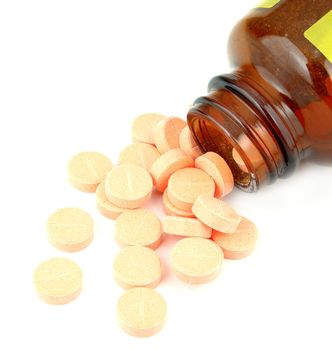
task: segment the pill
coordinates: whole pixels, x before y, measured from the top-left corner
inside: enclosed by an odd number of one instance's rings
[[[182,236],[187,237],[198,237],[209,238],[211,237],[212,229],[204,224],[196,218],[191,218],[171,216],[165,216],[163,223],[163,232],[167,234]]]
[[[163,194],[163,207],[166,214],[170,216],[192,217],[194,217],[194,214],[191,212],[193,211],[184,211],[175,207],[169,200],[168,195],[168,190],[166,189]]]
[[[263,166],[264,162],[264,160],[258,150],[252,145],[248,143],[247,144],[243,144],[242,147],[244,147],[244,151],[250,162],[254,168],[258,168]],[[238,151],[234,148],[233,147],[232,154],[234,160],[237,164],[240,169],[244,172],[249,172],[249,169],[248,169],[244,160],[240,155]]]
[[[153,136],[152,132],[156,124],[160,121],[166,118],[164,115],[156,113],[146,113],[135,118],[132,124],[132,138],[133,142],[139,142],[151,144],[154,144]]]
[[[156,291],[150,288],[138,287],[125,291],[119,299],[117,306],[117,316],[119,325],[124,331],[133,336],[142,337],[152,336],[161,330],[165,323],[167,311],[167,306],[163,297]]]
[[[116,240],[120,246],[124,247],[127,246],[145,246],[152,249],[156,249],[160,245],[162,237],[162,232],[161,223],[158,217],[150,211],[145,209],[136,209],[125,212],[117,218],[115,226],[115,232]]]
[[[110,202],[106,196],[105,191],[105,180],[100,184],[98,186],[96,192],[96,202],[97,208],[101,214],[108,218],[115,220],[119,215],[126,211],[128,211],[128,209],[121,208],[117,206]]]
[[[192,284],[197,284],[209,282],[218,276],[223,260],[223,253],[220,247],[214,242],[212,240],[198,237],[188,237],[190,238],[185,238],[177,242],[172,249],[170,259],[173,270],[178,278],[187,283]]]
[[[153,186],[152,179],[149,173],[144,169],[135,165],[125,164],[112,169],[107,176],[105,182],[105,192],[109,201],[119,207],[127,209],[134,209],[142,206],[150,199]]]
[[[100,183],[103,181],[107,174],[112,168],[112,164],[110,160],[104,155],[100,153],[96,152],[81,152],[73,157],[68,164],[68,174],[69,180],[73,187],[81,191],[86,192],[95,192],[98,185]]]
[[[240,169],[244,172],[248,172],[248,169],[244,162],[242,158],[239,154],[235,148],[233,148],[232,153],[233,158],[234,160],[237,164]]]
[[[176,117],[171,117],[165,119],[161,121],[156,124],[153,130],[153,135],[154,143],[160,153],[164,153],[172,149],[180,148],[179,138],[183,128],[187,125],[183,119]]]
[[[192,210],[195,216],[201,221],[205,224],[213,229],[226,233],[234,233],[242,217],[232,208],[228,204],[221,200],[209,195],[202,195],[197,198],[194,204]]]
[[[232,154],[234,160],[242,171],[248,173],[249,171],[245,161],[247,158],[254,168],[258,169],[259,168],[266,168],[266,163],[260,152],[255,146],[250,139],[249,139],[244,135],[238,139],[239,148],[243,151],[244,155],[243,157],[239,151],[233,147]],[[265,144],[270,150],[271,152],[275,154],[279,152],[269,134],[260,135],[260,136]],[[261,130],[258,128],[256,128],[257,134],[260,134]]]
[[[161,155],[152,166],[151,171],[151,175],[156,188],[159,192],[163,192],[166,188],[168,184],[169,177],[176,171],[183,168],[193,167],[194,163],[193,159],[187,155],[180,149],[173,149]]]
[[[216,188],[215,196],[218,197],[224,196],[228,194],[233,190],[234,186],[234,181],[232,173],[227,163],[221,156],[216,153],[212,152],[208,152],[195,159],[195,167],[200,169],[204,171],[208,174],[214,179]]]
[[[194,159],[203,154],[200,148],[195,141],[188,126],[185,126],[181,132],[179,140],[180,148],[188,155]]]
[[[92,218],[88,213],[78,208],[61,208],[50,216],[47,222],[47,230],[49,242],[58,249],[68,252],[75,252],[83,249],[89,245],[93,238],[93,231],[94,227]]]
[[[78,297],[81,291],[82,285],[82,273],[80,267],[74,262],[65,258],[52,258],[41,263],[35,270],[33,275],[33,279],[36,290],[37,293],[42,300],[50,304],[65,304],[70,302]]]
[[[155,288],[160,282],[162,273],[161,268],[161,263],[159,258],[155,251],[149,248],[138,246],[130,246],[122,249],[115,258],[113,268],[115,281],[123,288],[126,289],[136,287],[148,287]]]
[[[252,253],[255,248],[256,243],[258,235],[256,226],[249,220],[243,217],[242,218],[235,232],[231,234],[224,233],[217,231],[213,230],[212,237],[215,242],[221,247],[224,253],[225,258],[230,259],[241,259],[246,257]]]
[[[122,150],[121,154],[120,152],[119,163],[120,165],[125,164],[131,164],[139,166],[145,169],[149,172],[153,163],[160,157],[160,154],[156,148],[152,145],[144,143],[133,143]]]
[[[194,203],[198,196],[202,194],[208,194],[213,196],[215,191],[215,184],[212,178],[208,174],[203,171],[199,169],[193,168],[187,168],[178,170],[171,175],[169,179],[167,188],[168,192],[168,197],[171,203],[178,208],[187,211],[191,211]]]

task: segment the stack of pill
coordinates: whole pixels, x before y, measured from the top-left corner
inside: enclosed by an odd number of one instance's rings
[[[114,279],[125,291],[118,301],[117,308],[119,325],[128,333],[135,336],[150,336],[162,329],[166,316],[166,304],[163,298],[155,289],[162,279],[162,265],[156,250],[168,234],[181,237],[172,248],[169,259],[174,274],[185,283],[195,284],[208,282],[217,277],[224,259],[240,259],[246,257],[254,250],[257,237],[257,229],[251,221],[241,216],[222,199],[233,191],[234,183],[232,172],[223,158],[214,152],[203,153],[195,142],[185,121],[177,117],[166,117],[160,114],[150,113],[137,117],[132,124],[132,143],[120,152],[118,165],[114,166],[105,155],[95,152],[84,152],[75,156],[69,161],[68,172],[70,183],[79,190],[85,192],[96,192],[96,205],[101,214],[115,221],[115,238],[121,249],[114,261],[113,269]],[[64,304],[76,298],[81,290],[82,276],[80,268],[69,259],[55,258],[41,264],[36,270],[34,276],[35,285],[40,296],[44,301],[55,304]],[[77,208],[63,208],[51,215],[47,224],[48,237],[51,244],[64,252],[74,252],[86,248],[93,239],[93,221],[89,214]],[[143,207],[148,203],[153,191],[163,192],[163,207],[166,215],[161,221],[155,213]]]

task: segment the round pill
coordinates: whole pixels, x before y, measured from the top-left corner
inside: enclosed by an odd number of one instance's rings
[[[208,152],[195,159],[195,167],[200,169],[204,171],[212,177],[216,185],[216,189],[215,196],[218,197],[224,196],[228,194],[233,190],[234,186],[234,181],[232,173],[227,163],[221,156],[216,153],[212,152]]]
[[[194,159],[203,154],[199,147],[194,140],[190,130],[188,126],[185,126],[181,132],[179,140],[180,148],[188,155]]]
[[[233,147],[232,154],[234,160],[242,171],[244,172],[248,172],[248,169],[243,160],[235,148],[234,149]]]
[[[146,113],[135,118],[132,124],[132,138],[133,142],[139,142],[151,144],[154,144],[153,136],[152,132],[156,124],[160,121],[166,118],[164,115],[156,113]]]
[[[257,149],[256,147],[252,145],[249,141],[242,141],[244,142],[240,143],[241,146],[253,167],[258,168],[263,166],[264,162],[264,160],[261,154]],[[235,148],[233,148],[232,153],[233,158],[239,167],[243,172],[249,172],[249,169],[248,169],[244,160],[239,153]],[[268,138],[266,142],[269,142]]]
[[[153,130],[153,136],[154,142],[157,148],[160,153],[164,153],[172,149],[180,148],[179,138],[183,128],[187,125],[183,119],[176,117],[171,117],[165,119],[161,121],[156,124]]]
[[[208,226],[215,230],[227,233],[234,233],[242,217],[232,208],[226,203],[212,196],[208,195],[202,195],[197,198],[194,204],[192,210],[195,216],[201,221]]]
[[[152,179],[149,173],[143,168],[133,165],[125,164],[112,169],[107,176],[105,182],[105,192],[109,201],[119,207],[127,209],[134,209],[142,206],[150,199],[153,186]]]
[[[212,229],[201,222],[197,219],[193,218],[180,217],[172,216],[168,216],[164,218],[163,225],[163,232],[167,234],[182,236],[187,237],[197,237],[210,238],[212,233]]]
[[[168,182],[168,197],[171,203],[178,208],[187,211],[191,211],[194,203],[198,196],[202,194],[208,194],[213,196],[215,191],[215,184],[212,178],[208,174],[203,171],[199,169],[193,168],[187,168],[178,170],[171,175]]]
[[[249,171],[245,161],[247,160],[253,167],[257,168],[266,168],[266,165],[264,159],[261,154],[261,153],[248,138],[243,135],[238,140],[239,148],[243,151],[244,155],[243,155],[234,148],[233,147],[232,154],[234,160],[242,171],[248,173]],[[274,143],[271,139],[269,135],[260,135],[264,140],[265,145],[267,145],[272,153],[278,152]],[[259,134],[261,130],[257,129],[257,133]]]
[[[137,209],[128,211],[120,215],[116,221],[115,228],[115,234],[118,244],[123,247],[128,246],[145,246],[152,249],[156,249],[160,245],[162,237],[162,232],[160,220],[155,214],[148,210],[144,209]]]
[[[252,253],[255,248],[256,243],[258,235],[256,226],[249,220],[243,217],[242,218],[235,232],[231,234],[224,233],[217,231],[213,230],[212,238],[222,249],[224,253],[225,258],[230,259],[241,259],[246,257]]]
[[[125,148],[120,154],[119,161],[119,165],[126,164],[131,164],[139,166],[145,169],[150,172],[151,167],[156,160],[160,157],[160,154],[156,148],[152,145],[144,143],[133,143]]]
[[[86,192],[95,192],[98,185],[100,183],[103,181],[107,174],[112,168],[112,163],[107,157],[100,153],[96,152],[81,152],[73,157],[68,164],[68,174],[69,180],[73,187],[81,191]]]
[[[142,287],[138,287],[125,291],[117,303],[117,316],[119,325],[124,331],[133,336],[140,337],[144,337],[151,336],[159,332],[164,325],[166,319],[167,307],[164,298],[159,293],[152,289]]]
[[[93,238],[93,221],[90,215],[84,211],[78,208],[61,208],[50,216],[47,222],[47,226],[48,238],[51,244],[62,251],[71,252],[75,252],[83,249],[89,245]]]
[[[82,285],[82,273],[80,267],[74,262],[65,258],[54,258],[43,262],[35,269],[33,277],[34,283],[37,293],[42,300],[50,304],[65,304],[70,302],[78,297],[81,291]]]
[[[174,149],[167,152],[161,155],[156,161],[153,165],[151,169],[151,175],[155,184],[156,188],[159,192],[163,192],[167,188],[169,177],[176,171],[183,168],[193,167],[194,163],[193,159],[185,154],[182,150],[178,149]]]
[[[166,214],[170,216],[190,217],[194,217],[194,214],[191,212],[193,211],[184,211],[175,207],[169,200],[168,195],[168,190],[166,189],[163,194],[163,207]]]
[[[105,180],[100,184],[98,186],[96,192],[96,202],[97,208],[102,215],[106,217],[114,220],[115,219],[121,214],[124,212],[128,211],[128,209],[121,208],[117,206],[110,202],[106,196],[105,191]]]
[[[190,238],[185,238],[177,242],[172,249],[170,258],[173,270],[178,278],[187,283],[194,284],[206,283],[212,280],[218,276],[223,260],[223,254],[221,248],[210,239],[195,237],[188,237]]]
[[[149,287],[153,288],[157,286],[161,279],[161,263],[159,258],[155,251],[149,248],[138,246],[131,246],[122,249],[115,259],[113,267],[114,271],[114,277],[116,281],[122,288],[126,289],[136,287]]]

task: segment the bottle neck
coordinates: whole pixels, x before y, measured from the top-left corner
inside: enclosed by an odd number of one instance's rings
[[[305,136],[302,126],[288,102],[278,91],[252,75],[249,71],[241,69],[227,75],[217,76],[210,81],[208,95],[197,99],[188,114],[188,121],[195,139],[204,151],[214,151],[221,155],[231,167],[237,186],[246,191],[251,192],[257,191],[264,184],[273,183],[279,177],[287,177],[296,169],[301,159],[306,157],[310,148],[305,143]]]

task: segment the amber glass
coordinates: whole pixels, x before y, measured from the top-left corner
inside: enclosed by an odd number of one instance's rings
[[[231,66],[235,70],[231,73],[215,77],[210,81],[208,95],[197,99],[188,114],[188,122],[196,140],[204,151],[215,151],[222,155],[228,162],[231,167],[238,187],[248,191],[256,191],[264,184],[273,182],[279,177],[286,177],[292,174],[302,160],[311,157],[324,157],[332,161],[332,63],[304,36],[304,32],[330,11],[332,10],[332,0],[282,0],[273,7],[253,9],[243,20],[238,23],[231,34],[229,42],[229,54]],[[239,162],[234,161],[234,149],[246,165],[239,168]]]

